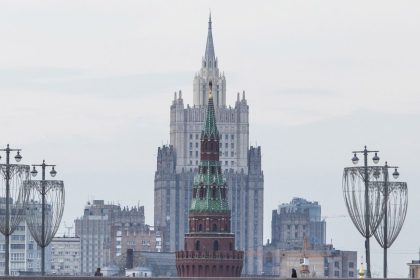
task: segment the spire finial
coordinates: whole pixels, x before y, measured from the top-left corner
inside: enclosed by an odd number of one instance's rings
[[[209,23],[208,21],[209,25],[209,29],[211,29],[212,20],[211,19],[211,9],[209,12]]]

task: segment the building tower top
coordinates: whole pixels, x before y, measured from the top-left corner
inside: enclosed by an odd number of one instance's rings
[[[208,28],[208,32],[206,46],[205,55],[204,57],[206,62],[208,66],[214,66],[214,64],[216,60],[214,46],[212,32],[212,28],[211,13],[209,16]]]
[[[212,21],[210,13],[208,24],[208,31],[205,52],[202,58],[202,63],[200,71],[195,75],[194,80],[194,97],[193,99],[194,105],[201,106],[206,106],[208,100],[207,95],[209,82],[212,81],[214,91],[213,102],[216,107],[226,106],[226,83],[224,75],[219,73],[218,60],[215,54],[215,50],[214,45],[212,31]]]

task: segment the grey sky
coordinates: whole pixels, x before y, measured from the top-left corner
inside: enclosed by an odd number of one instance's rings
[[[319,201],[327,221],[327,237],[339,249],[357,250],[363,255],[363,240],[348,218],[334,218],[346,213],[341,192],[341,178],[343,165],[350,165],[351,151],[365,146],[381,150],[381,158],[400,166],[401,179],[409,183],[409,211],[403,230],[391,249],[389,267],[391,276],[408,276],[406,262],[418,257],[420,225],[419,157],[420,151],[420,89],[418,74],[420,70],[420,4],[416,2],[351,1],[268,1],[261,3],[241,1],[100,1],[1,1],[0,6],[0,144],[4,147],[8,143],[22,148],[25,163],[40,162],[43,158],[57,165],[58,176],[65,181],[67,202],[64,218],[68,225],[80,214],[87,200],[94,198],[130,205],[138,203],[145,206],[147,223],[153,223],[153,184],[157,147],[169,141],[169,107],[175,90],[181,89],[186,103],[192,103],[192,78],[199,67],[205,47],[208,13],[212,10],[215,48],[221,70],[226,74],[228,103],[233,104],[238,91],[245,90],[250,107],[250,142],[262,145],[265,180],[265,238],[270,238],[271,209],[295,196]],[[380,274],[382,269],[382,251],[374,244],[372,259],[373,272]]]

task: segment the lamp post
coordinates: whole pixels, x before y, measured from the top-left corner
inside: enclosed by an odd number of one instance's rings
[[[365,188],[364,189],[364,200],[365,204],[364,208],[365,208],[364,214],[365,218],[365,240],[366,262],[366,277],[371,279],[371,273],[370,250],[370,243],[369,239],[372,234],[370,231],[370,213],[369,208],[370,210],[369,199],[369,181],[368,158],[368,153],[376,153],[372,158],[373,164],[377,164],[380,160],[377,154],[380,151],[369,151],[365,145],[364,150],[360,151],[353,151],[354,157],[353,155],[352,161],[354,165],[357,165],[359,161],[357,154],[363,154],[364,160],[364,174],[363,179]]]
[[[375,171],[374,176],[377,178],[382,175],[383,181],[377,182],[383,196],[384,205],[383,210],[384,211],[383,218],[380,225],[374,233],[375,237],[379,244],[384,250],[384,259],[383,274],[384,278],[387,278],[387,250],[396,239],[403,225],[406,216],[408,200],[407,184],[405,182],[389,181],[389,169],[394,169],[392,175],[395,180],[399,177],[398,166],[389,166],[386,161],[384,166]]]
[[[10,245],[10,236],[15,229],[18,223],[13,223],[11,227],[10,222],[11,215],[10,211],[10,207],[11,199],[11,186],[10,184],[12,179],[11,170],[12,165],[10,162],[10,153],[15,151],[17,152],[15,156],[15,161],[19,163],[21,161],[22,157],[20,153],[21,149],[11,149],[8,143],[6,148],[0,150],[6,153],[6,164],[2,166],[2,174],[4,171],[5,185],[5,217],[5,225],[2,229],[2,233],[4,234],[5,238],[5,271],[4,273],[7,277],[9,274],[9,269],[10,251],[9,253]],[[20,223],[21,216],[17,219]],[[20,168],[15,168],[18,170]]]
[[[384,208],[384,221],[383,219],[384,227],[384,261],[383,274],[384,278],[387,278],[387,259],[388,237],[388,217],[387,213],[388,207],[389,190],[388,185],[389,176],[388,171],[389,168],[395,168],[395,170],[393,174],[394,179],[396,179],[400,176],[397,170],[398,167],[394,167],[388,166],[387,162],[385,162],[384,170],[384,199],[385,203]]]
[[[45,160],[43,160],[42,164],[32,164],[33,168],[30,174],[34,177],[36,177],[38,173],[35,167],[41,167],[42,174],[41,183],[41,188],[39,191],[42,197],[41,202],[41,240],[36,240],[41,248],[41,274],[45,276],[45,248],[48,244],[45,237],[45,222],[46,190],[46,167],[52,167],[50,173],[51,177],[55,177],[57,173],[55,169],[55,165],[50,165],[45,163]]]

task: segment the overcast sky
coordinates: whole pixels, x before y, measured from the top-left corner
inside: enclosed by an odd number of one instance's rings
[[[205,48],[209,9],[213,16],[213,35],[220,68],[227,78],[227,102],[233,105],[238,91],[245,90],[250,108],[250,144],[262,145],[265,180],[264,239],[271,238],[271,210],[297,196],[320,202],[327,224],[327,238],[337,249],[356,250],[363,256],[363,241],[348,217],[338,217],[347,214],[341,191],[342,168],[351,164],[352,150],[367,147],[380,150],[380,158],[400,167],[401,180],[407,180],[409,189],[409,207],[406,221],[399,237],[389,251],[389,276],[405,278],[408,274],[407,262],[418,258],[420,227],[420,177],[419,172],[420,158],[420,3],[416,2],[354,1],[268,1],[264,2],[228,1],[102,1],[0,1],[0,144],[21,148],[25,163],[39,163],[44,159],[51,164],[57,164],[58,178],[64,179],[66,188],[66,205],[64,219],[68,226],[83,213],[83,208],[89,199],[102,199],[126,205],[145,205],[147,223],[153,224],[153,186],[157,147],[169,142],[169,107],[175,90],[182,90],[185,103],[192,104],[192,82],[194,74],[200,67]],[[382,275],[382,250],[372,240],[372,269],[374,274]]]

